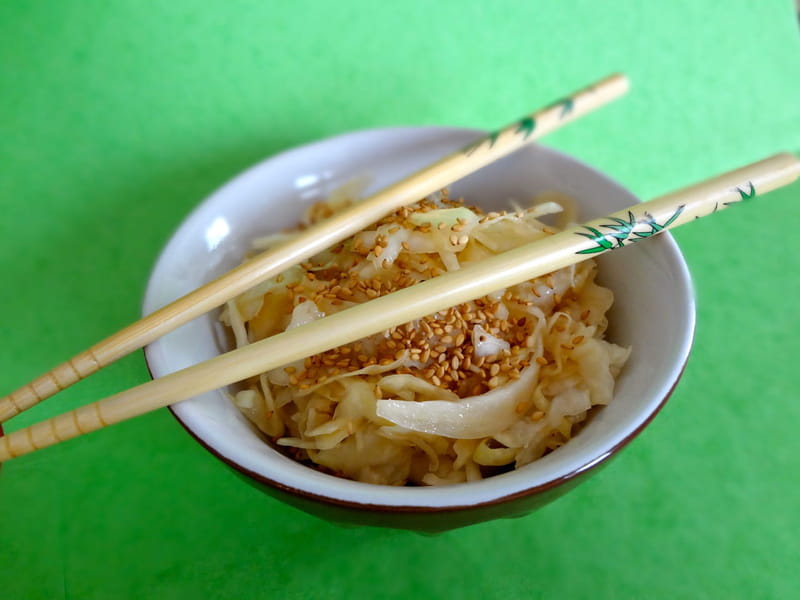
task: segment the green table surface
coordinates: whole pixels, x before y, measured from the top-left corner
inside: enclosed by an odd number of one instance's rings
[[[0,7],[0,391],[8,392],[137,317],[148,271],[170,232],[202,198],[246,166],[291,146],[354,129],[421,124],[495,127],[611,71],[624,70],[634,82],[630,97],[549,137],[546,143],[594,164],[646,198],[781,150],[800,151],[800,38],[792,0],[414,2],[5,0]],[[800,455],[798,383],[800,185],[796,185],[676,232],[694,277],[698,301],[697,337],[692,357],[676,393],[651,426],[610,465],[559,500],[522,519],[489,522],[431,537],[403,531],[335,526],[288,507],[251,488],[194,442],[164,410],[8,463],[0,471],[0,599],[47,598],[788,598],[800,595]],[[7,424],[10,430],[148,379],[140,351]]]

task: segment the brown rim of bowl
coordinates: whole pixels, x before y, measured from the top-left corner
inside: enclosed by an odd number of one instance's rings
[[[630,443],[651,422],[664,406],[675,390],[684,373],[694,341],[696,325],[693,325],[688,350],[677,376],[668,391],[656,407],[639,426],[604,454],[586,462],[578,468],[566,474],[533,487],[491,500],[475,504],[438,507],[373,504],[355,502],[337,499],[319,495],[289,486],[249,470],[236,462],[222,455],[198,436],[180,419],[171,406],[167,407],[178,422],[200,445],[227,465],[254,480],[283,492],[302,498],[342,508],[376,511],[391,513],[448,513],[498,505],[541,493],[567,483],[578,476],[589,472],[605,462]],[[147,358],[147,354],[143,352],[145,363],[151,378],[155,380]]]

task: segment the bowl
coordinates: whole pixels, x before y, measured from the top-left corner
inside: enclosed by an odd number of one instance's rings
[[[586,426],[564,446],[522,468],[476,482],[434,487],[394,487],[348,481],[303,466],[270,447],[220,389],[172,405],[173,415],[200,444],[258,488],[309,513],[337,522],[436,532],[494,518],[522,516],[573,487],[637,436],[664,405],[680,378],[689,355],[694,333],[695,309],[690,274],[674,239],[667,233],[631,248],[601,256],[598,280],[615,292],[615,303],[609,315],[609,340],[634,347],[631,358],[618,378],[614,402],[593,414]],[[368,193],[393,182],[486,134],[472,129],[421,127],[370,130],[346,134],[283,152],[249,169],[212,194],[180,225],[160,255],[149,280],[143,310],[147,314],[238,265],[252,238],[295,225],[304,208],[356,177],[369,177]],[[635,196],[603,174],[566,155],[540,145],[531,145],[451,185],[452,192],[489,210],[508,208],[510,199],[526,200],[542,192],[556,190],[575,198],[581,221],[599,217],[639,202]],[[151,376],[159,377],[211,358],[227,349],[216,310],[177,329],[144,349]]]

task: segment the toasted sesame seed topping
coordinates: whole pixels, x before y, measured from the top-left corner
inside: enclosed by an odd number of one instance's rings
[[[508,288],[501,298],[487,296],[446,309],[363,340],[341,346],[305,359],[300,368],[288,367],[284,369],[291,383],[304,390],[321,384],[338,385],[329,381],[337,376],[377,365],[383,367],[400,362],[388,372],[411,374],[463,396],[483,393],[520,377],[523,370],[534,361],[542,367],[550,363],[544,356],[533,357],[533,351],[543,342],[537,333],[538,319],[525,310],[543,287],[556,288],[553,275],[549,274],[534,281]],[[337,255],[334,267],[314,257],[299,265],[304,271],[300,279],[283,285],[287,319],[297,304],[312,300],[325,315],[337,311],[341,307],[364,302],[442,274],[448,270],[438,253],[414,251],[408,241],[399,241],[399,253],[389,259],[389,236],[400,233],[436,231],[450,243],[453,253],[471,242],[466,232],[476,222],[459,217],[451,227],[443,222],[417,224],[411,217],[444,207],[463,206],[463,201],[451,200],[444,194],[437,202],[426,200],[400,209],[378,221],[373,228],[336,245],[331,251]],[[480,325],[486,332],[507,342],[510,348],[493,356],[476,356],[472,336],[475,325]],[[563,350],[570,349],[584,341],[584,337],[572,329],[578,321],[566,315],[553,323],[552,332],[571,331]],[[477,218],[477,225],[485,225],[508,214],[495,212],[487,214],[471,207]],[[565,303],[564,313],[572,314],[569,303],[579,301],[574,290],[555,298],[557,304]],[[364,257],[372,258],[378,270],[368,264],[365,271]],[[312,222],[328,213],[321,210],[313,215]],[[586,309],[579,317],[582,322],[590,317]],[[284,283],[284,274],[274,278],[275,283]]]

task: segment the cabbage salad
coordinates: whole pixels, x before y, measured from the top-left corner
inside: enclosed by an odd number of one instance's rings
[[[529,463],[569,441],[592,408],[612,401],[615,380],[630,352],[604,339],[613,293],[595,282],[597,264],[590,260],[491,294],[251,378],[234,395],[233,402],[267,439],[296,459],[331,474],[363,482],[392,485],[434,485],[473,481]],[[326,251],[253,288],[227,304],[220,316],[239,347],[555,233],[538,218],[562,209],[551,200],[511,212],[486,212],[442,192],[394,213]],[[310,208],[298,230],[324,219],[353,202],[341,194]],[[296,234],[288,231],[254,241],[254,250],[264,250]]]

